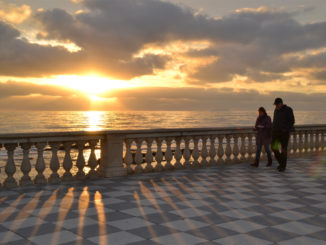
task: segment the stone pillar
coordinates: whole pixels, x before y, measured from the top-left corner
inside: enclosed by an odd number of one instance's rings
[[[99,174],[104,177],[112,177],[123,176],[127,175],[127,170],[128,169],[124,168],[123,161],[123,137],[118,135],[106,135],[105,139],[101,139],[101,157],[99,170]]]

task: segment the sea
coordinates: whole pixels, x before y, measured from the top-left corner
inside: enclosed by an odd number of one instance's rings
[[[140,129],[171,128],[221,127],[253,126],[257,117],[257,111],[123,111],[119,112],[113,111],[9,111],[0,112],[0,134],[15,133],[48,132],[85,131],[113,130]],[[296,111],[294,112],[297,125],[308,124],[326,124],[326,108],[325,111]],[[267,112],[272,116],[273,112]]]

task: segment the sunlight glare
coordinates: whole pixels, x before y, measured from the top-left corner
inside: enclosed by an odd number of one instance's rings
[[[97,131],[103,129],[103,117],[104,113],[101,111],[86,111],[85,114],[88,120],[88,126],[87,131]]]
[[[110,90],[113,89],[125,88],[130,87],[130,83],[128,81],[118,80],[113,80],[106,77],[103,77],[95,75],[80,76],[78,75],[58,75],[60,76],[55,76],[50,82],[53,84],[64,86],[81,91],[87,94],[99,94]]]

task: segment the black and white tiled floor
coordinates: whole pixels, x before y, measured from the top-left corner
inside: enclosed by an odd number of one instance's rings
[[[202,169],[146,174],[113,179],[104,179],[96,181],[38,188],[6,190],[0,188],[0,244],[35,244],[39,245],[62,244],[112,244],[116,245],[125,244],[187,244],[244,244],[319,245],[326,244],[326,165],[325,158],[289,160],[288,169],[285,173],[277,173],[274,168],[261,167],[256,169],[244,164],[214,167]]]

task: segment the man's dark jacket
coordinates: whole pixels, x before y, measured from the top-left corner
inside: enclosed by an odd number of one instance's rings
[[[295,120],[292,108],[287,106],[288,105],[283,105],[283,107],[279,110],[275,109],[274,111],[273,124],[273,131],[290,132],[292,129],[293,131],[293,126],[295,122]]]

